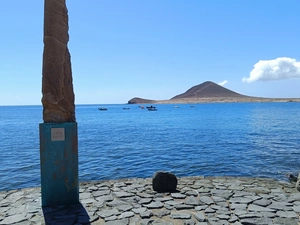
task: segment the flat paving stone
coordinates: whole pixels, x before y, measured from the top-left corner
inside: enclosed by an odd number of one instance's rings
[[[205,196],[202,197],[201,196],[199,200],[205,204],[209,205],[214,204],[214,202],[211,197]]]
[[[258,205],[250,204],[248,207],[248,211],[263,212],[276,212],[276,210],[271,208],[259,206]]]
[[[190,219],[191,217],[191,215],[187,213],[172,212],[170,215],[171,218],[174,219]]]
[[[154,215],[160,218],[162,218],[162,217],[170,214],[171,212],[172,211],[168,210],[163,209],[155,212],[153,212]]]
[[[23,214],[12,215],[5,218],[0,222],[1,225],[6,225],[13,224],[19,222],[21,222],[27,220],[27,215],[23,213]]]
[[[165,205],[163,203],[159,202],[152,202],[152,203],[145,205],[143,205],[149,209],[156,209],[161,208]]]
[[[140,216],[142,219],[151,218],[153,214],[152,211],[148,210],[145,211],[140,213]]]
[[[186,198],[186,195],[185,194],[177,193],[171,193],[171,197],[177,199],[182,199]]]
[[[253,204],[258,205],[264,207],[265,207],[271,204],[273,202],[271,200],[267,199],[259,199],[261,200],[257,200],[253,202]]]
[[[198,212],[194,214],[194,217],[198,220],[196,221],[203,222],[207,221],[205,214],[202,212]]]

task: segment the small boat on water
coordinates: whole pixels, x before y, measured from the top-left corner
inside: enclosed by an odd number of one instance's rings
[[[106,109],[108,108],[101,107],[97,108],[102,111],[108,110]]]
[[[152,106],[145,107],[150,111],[157,111],[157,108],[156,107],[151,105]]]
[[[123,108],[123,110],[129,110],[131,108]]]

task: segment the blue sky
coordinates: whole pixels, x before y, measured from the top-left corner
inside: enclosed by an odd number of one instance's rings
[[[100,0],[78,1],[66,1],[69,12],[69,28],[70,40],[68,44],[71,56],[76,104],[125,103],[133,97],[139,97],[158,100],[167,99],[184,92],[191,87],[206,81],[221,83],[227,88],[245,95],[264,97],[300,97],[300,29],[299,0],[206,0],[143,0]],[[41,92],[43,37],[43,19],[44,1],[33,0],[29,1],[11,0],[1,2],[0,15],[1,24],[0,47],[0,105],[41,105]]]

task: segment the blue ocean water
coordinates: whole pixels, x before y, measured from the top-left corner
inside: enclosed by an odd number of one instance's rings
[[[163,170],[172,172],[179,176],[236,176],[269,177],[281,180],[286,179],[285,173],[300,172],[300,135],[299,131],[300,123],[300,103],[228,103],[194,104],[192,108],[190,104],[177,105],[157,105],[157,111],[150,111],[140,108],[136,105],[76,105],[76,116],[78,124],[79,156],[79,181],[112,179],[138,177],[144,178],[153,176],[154,172]],[[38,127],[42,120],[42,106],[0,106],[0,190],[5,190],[36,186],[40,186],[40,171],[39,134]],[[106,107],[108,111],[100,111],[97,107]],[[129,110],[122,109],[129,106]]]

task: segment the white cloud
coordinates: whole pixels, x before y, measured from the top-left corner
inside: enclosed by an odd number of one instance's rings
[[[218,83],[218,85],[223,86],[225,86],[226,83],[227,85],[228,81],[226,80],[223,81]]]
[[[294,78],[300,78],[300,62],[297,62],[296,59],[295,59],[284,57],[280,58],[279,58],[272,60],[261,60],[257,63],[254,65],[254,69],[250,72],[250,77],[248,78],[242,78],[243,82],[247,82],[248,83],[258,81],[268,81],[285,79]]]

